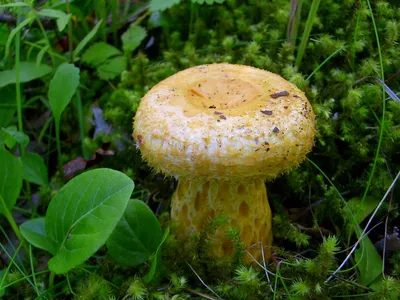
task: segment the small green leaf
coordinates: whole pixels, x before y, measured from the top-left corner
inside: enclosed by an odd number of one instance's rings
[[[152,0],[150,1],[149,10],[151,12],[163,11],[167,9],[168,9],[174,5],[180,3],[180,0]]]
[[[31,152],[27,152],[21,159],[23,164],[24,174],[24,179],[32,183],[40,185],[48,185],[48,178],[47,169],[44,162],[43,158],[39,155],[35,153]]]
[[[382,259],[374,246],[368,236],[365,236],[360,243],[360,248],[356,250],[354,254],[356,263],[359,270],[360,277],[359,279],[359,283],[365,286],[367,286],[373,282],[382,272]],[[361,229],[359,227],[358,230],[356,228],[357,237],[361,233]]]
[[[16,202],[22,188],[23,170],[22,164],[20,159],[14,156],[5,149],[4,145],[0,143],[0,208],[0,214],[4,214],[5,210],[4,205],[10,210],[13,208]]]
[[[50,106],[54,117],[56,122],[60,122],[61,115],[71,100],[73,95],[74,95],[79,84],[79,69],[72,64],[63,63],[57,70],[53,78],[50,82],[49,90],[48,94]]]
[[[100,20],[94,27],[82,40],[76,47],[74,51],[74,57],[77,57],[83,49],[89,42],[97,33],[103,21],[104,20]]]
[[[123,33],[121,37],[123,46],[123,51],[126,53],[130,53],[134,51],[141,43],[145,38],[147,36],[147,32],[146,31],[143,27],[137,25],[129,28],[128,29],[125,33]]]
[[[51,68],[47,65],[42,64],[38,66],[33,62],[20,62],[20,82],[22,83],[31,81],[37,79],[46,75],[51,72]],[[16,73],[14,68],[10,70],[2,71],[0,73],[0,88],[5,86],[9,84],[15,84],[16,80]]]
[[[169,235],[170,231],[170,230],[169,226],[165,231],[162,237],[161,241],[153,258],[149,272],[143,278],[143,279],[146,283],[150,283],[153,279],[158,266],[159,266],[161,257],[161,250],[162,246],[166,240]]]
[[[51,201],[46,214],[46,230],[47,236],[55,246],[55,255],[48,263],[49,269],[57,274],[64,273],[85,261],[103,245],[112,232],[122,216],[129,200],[134,187],[133,181],[123,173],[109,169],[96,169],[84,173],[74,178],[63,187]]]
[[[11,31],[6,43],[5,58],[7,58],[9,54],[10,50],[10,47],[13,39],[16,34],[17,33],[22,30],[22,28],[29,24],[30,23],[34,20],[34,17],[30,17],[23,21],[16,27]],[[0,81],[0,88],[1,86],[1,79]]]
[[[82,57],[82,61],[87,64],[94,66],[98,66],[103,63],[108,59],[115,56],[123,54],[122,53],[122,52],[116,48],[108,44],[103,42],[93,44],[89,49],[88,48],[85,52]]]
[[[29,243],[38,248],[43,249],[49,252],[54,255],[55,253],[55,248],[50,239],[48,239],[46,234],[45,227],[45,218],[41,217],[43,218],[38,218],[26,221],[20,226],[20,230],[22,235]]]
[[[109,249],[109,253],[118,263],[129,266],[136,266],[148,261],[151,255],[155,253],[162,239],[162,231],[159,223],[156,217],[149,207],[142,201],[137,200],[130,200],[122,218],[107,241],[106,245]]]
[[[16,126],[13,125],[6,128],[2,128],[0,131],[0,140],[4,142],[7,147],[11,149],[14,148],[17,143],[21,145],[21,147],[25,148],[29,143],[29,137],[24,133],[17,130]]]
[[[348,201],[348,205],[352,210],[358,224],[359,224],[364,221],[365,218],[373,212],[379,203],[379,199],[373,197],[367,196],[365,198],[363,203],[361,203],[361,197],[355,197],[351,199]]]
[[[97,72],[100,78],[104,80],[107,80],[112,79],[119,75],[125,70],[126,70],[127,65],[126,64],[126,58],[122,56],[119,56],[108,60],[97,68]]]
[[[45,17],[54,18],[56,19],[56,21],[58,29],[60,32],[64,30],[71,16],[71,14],[67,14],[64,12],[59,10],[49,9],[43,9],[39,11],[38,14]]]

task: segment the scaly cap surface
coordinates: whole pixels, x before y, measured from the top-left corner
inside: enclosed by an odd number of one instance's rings
[[[278,75],[267,71],[247,66],[222,63],[197,66],[181,71],[157,84],[142,99],[134,120],[134,137],[144,159],[157,170],[171,176],[199,179],[239,180],[244,177],[264,178],[271,179],[299,164],[312,148],[315,132],[315,116],[310,104],[302,91]]]

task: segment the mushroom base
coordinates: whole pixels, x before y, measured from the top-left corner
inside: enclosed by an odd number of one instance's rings
[[[217,229],[215,236],[212,242],[213,253],[210,255],[218,257],[230,257],[233,253],[234,248],[231,241],[226,234],[226,230],[229,226],[235,228],[239,231],[243,245],[245,246],[254,258],[258,260],[262,259],[262,245],[264,248],[264,253],[265,259],[269,259],[270,255],[269,247],[272,242],[271,217],[271,212],[267,197],[265,184],[263,179],[244,180],[240,182],[222,181],[218,180],[198,181],[180,179],[176,190],[172,197],[172,204],[171,217],[172,221],[177,227],[176,235],[181,237],[185,241],[189,241],[194,234],[199,234],[204,227],[210,220],[219,215],[227,216],[228,220],[227,224]],[[245,262],[251,262],[254,260],[246,253],[244,257]]]

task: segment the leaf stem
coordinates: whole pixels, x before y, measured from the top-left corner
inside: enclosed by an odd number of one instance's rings
[[[368,194],[375,172],[378,158],[379,158],[385,129],[385,116],[386,108],[385,91],[385,87],[386,86],[382,85],[382,109],[381,120],[379,125],[380,127],[378,140],[378,144],[376,149],[375,156],[371,171],[361,202],[363,204],[365,199]],[[383,59],[378,32],[373,12],[370,1],[368,0],[367,2],[370,13],[373,26],[377,45],[379,57],[381,76],[381,81],[385,83],[384,76]]]
[[[69,50],[70,60],[71,64],[74,60],[73,45],[73,36],[72,29],[73,31],[72,24],[71,18],[69,18],[68,25],[68,34]],[[69,0],[66,0],[66,10],[67,14],[70,14],[70,5]]]
[[[49,278],[49,289],[50,289],[54,286],[54,282],[55,274],[54,272],[51,272]]]
[[[83,113],[81,96],[79,88],[79,86],[76,91],[75,98],[75,105],[77,110],[78,116],[79,126],[80,136],[82,151],[83,156],[85,157],[85,150],[84,146],[85,134],[86,130],[85,129],[85,125]]]
[[[55,120],[56,138],[56,144],[58,156],[58,160],[59,170],[62,171],[62,164],[61,153],[60,136],[60,130],[59,125],[60,125],[58,120]]]
[[[16,103],[17,109],[18,129],[21,132],[23,132],[23,128],[22,107],[21,84],[20,79],[20,43],[21,35],[20,30],[16,32],[15,45],[15,61],[16,85],[15,83],[16,89]],[[25,181],[26,191],[30,197],[31,191],[29,182]],[[18,8],[17,19],[17,27],[21,20],[21,8]],[[25,153],[25,147],[20,145],[20,151],[22,157]],[[34,206],[31,200],[30,202],[29,200],[32,211],[34,210]]]
[[[3,197],[0,194],[0,205],[3,209],[3,211],[2,211],[7,220],[14,232],[20,242],[23,243],[24,241],[24,239],[20,232],[20,231],[9,208],[7,206]],[[24,245],[24,246],[28,253],[29,251],[27,245]]]
[[[15,58],[16,86],[15,84],[16,90],[16,101],[17,109],[18,127],[18,131],[23,132],[22,110],[22,100],[21,96],[20,77],[20,31],[17,31],[15,41]],[[17,27],[20,23],[21,17],[21,8],[18,8],[17,19]],[[22,146],[21,149],[21,154],[23,155],[25,150]]]

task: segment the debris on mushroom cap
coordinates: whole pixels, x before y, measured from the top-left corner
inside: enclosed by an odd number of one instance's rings
[[[267,71],[247,66],[222,63],[197,66],[181,71],[157,84],[142,99],[134,120],[134,136],[145,160],[158,171],[177,177],[230,180],[246,177],[257,177],[271,179],[297,165],[303,160],[312,147],[315,133],[315,116],[310,104],[302,91],[278,75]]]

